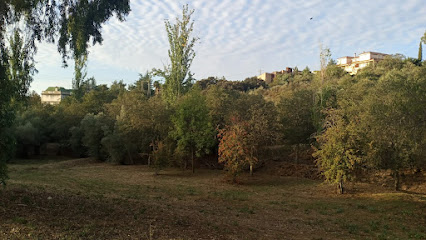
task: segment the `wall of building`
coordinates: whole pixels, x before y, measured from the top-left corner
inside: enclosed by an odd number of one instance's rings
[[[51,92],[47,93],[43,92],[41,96],[41,101],[42,103],[55,104],[59,104],[62,98],[61,92],[57,91],[59,92]]]
[[[350,64],[352,60],[352,57],[344,57],[337,59],[337,63],[339,66],[339,64],[343,65],[346,64]]]
[[[360,54],[357,58],[357,61],[367,61],[371,59],[371,54],[369,53],[364,53]]]
[[[266,82],[267,83],[271,83],[273,81],[274,75],[270,73],[264,73],[260,75],[259,74],[258,79],[260,79]]]

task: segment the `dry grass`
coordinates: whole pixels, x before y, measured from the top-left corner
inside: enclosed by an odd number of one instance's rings
[[[231,185],[224,181],[222,172],[213,170],[198,170],[195,175],[175,169],[168,169],[155,177],[153,171],[145,166],[114,166],[85,159],[69,160],[62,159],[61,161],[43,160],[21,162],[9,165],[11,178],[8,186],[0,191],[0,239],[426,239],[426,195],[419,193],[395,192],[383,187],[366,184],[359,184],[352,186],[350,193],[342,196],[334,194],[334,187],[310,179],[273,176],[258,172],[253,178],[242,176],[240,185]]]

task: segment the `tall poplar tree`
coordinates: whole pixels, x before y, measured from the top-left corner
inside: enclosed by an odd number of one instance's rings
[[[422,42],[420,41],[419,45],[418,56],[418,60],[421,61],[422,61]]]
[[[191,35],[193,31],[194,22],[191,18],[194,11],[189,9],[187,5],[183,5],[182,18],[176,18],[176,23],[172,24],[169,20],[164,21],[170,47],[168,53],[170,61],[170,65],[163,71],[159,71],[156,75],[161,75],[165,78],[164,91],[164,96],[168,102],[175,102],[177,98],[189,90],[193,80],[190,70],[191,65],[196,54],[194,48],[195,43],[198,41],[199,37],[192,37]]]

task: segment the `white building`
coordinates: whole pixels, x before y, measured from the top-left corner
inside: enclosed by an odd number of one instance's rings
[[[63,99],[71,95],[71,90],[66,89],[62,87],[50,87],[41,93],[41,102],[47,104],[56,105],[60,103],[62,99]]]
[[[386,54],[375,52],[363,52],[358,56],[350,57],[349,56],[343,57],[337,59],[337,65],[343,68],[352,75],[357,74],[358,70],[363,68],[369,65],[370,64],[374,64],[379,61],[383,59],[388,55]]]

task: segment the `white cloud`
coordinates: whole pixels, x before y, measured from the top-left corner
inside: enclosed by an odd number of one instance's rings
[[[282,69],[288,66],[297,66],[302,69],[307,65],[314,69],[318,67],[319,41],[331,49],[334,58],[364,51],[380,51],[388,53],[401,53],[412,56],[417,56],[417,48],[420,37],[426,29],[424,25],[426,21],[426,6],[422,0],[386,0],[332,1],[310,0],[303,1],[275,0],[195,0],[189,2],[190,7],[195,8],[195,34],[201,38],[196,48],[197,54],[193,67],[196,79],[211,76],[224,76],[232,80],[239,79],[258,74],[259,70],[270,71]],[[181,7],[184,1],[161,0],[150,0],[138,1],[134,0],[130,2],[132,10],[125,23],[112,18],[102,29],[104,40],[103,45],[96,45],[90,49],[89,75],[102,76],[112,76],[116,79],[120,79],[120,75],[128,82],[136,81],[137,73],[161,66],[168,61],[167,53],[168,43],[164,28],[164,19],[172,20],[181,14]],[[59,72],[60,58],[54,46],[41,47],[37,59],[46,71]],[[39,85],[43,78],[41,73],[33,84]],[[67,74],[70,82],[72,77],[67,70]],[[114,75],[113,71],[117,71],[119,75]]]

